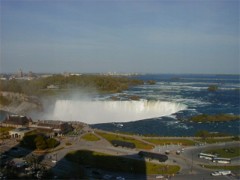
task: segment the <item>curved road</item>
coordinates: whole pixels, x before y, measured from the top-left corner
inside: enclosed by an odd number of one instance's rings
[[[204,169],[198,164],[213,165],[217,164],[207,160],[198,158],[198,154],[203,151],[210,149],[217,148],[224,148],[232,146],[239,146],[240,144],[239,142],[228,142],[230,143],[212,144],[201,146],[194,146],[185,148],[184,152],[179,155],[176,155],[176,150],[179,149],[179,146],[173,146],[167,162],[167,164],[176,164],[181,166],[180,174],[174,176],[173,179],[205,179],[213,179],[213,177],[209,174],[215,170]],[[101,139],[98,141],[86,141],[80,138],[83,134],[81,136],[71,137],[65,137],[61,142],[61,146],[64,146],[64,148],[55,152],[50,153],[46,156],[44,160],[49,166],[53,167],[56,165],[49,160],[49,156],[54,157],[58,161],[60,160],[65,162],[64,157],[69,151],[79,150],[80,149],[84,149],[96,151],[108,154],[117,155],[129,156],[129,157],[138,159],[137,153],[138,155],[139,150],[135,149],[119,148],[114,147],[107,141],[100,136],[96,135]],[[240,165],[239,159],[232,160],[232,164],[236,165]],[[222,177],[218,177],[218,179],[233,179],[233,177],[223,176]],[[147,179],[155,179],[155,176],[148,176]],[[66,141],[73,145],[67,146],[65,145]],[[164,153],[164,147],[161,147],[161,152]],[[65,163],[61,163],[63,167]],[[157,163],[157,161],[152,161]]]

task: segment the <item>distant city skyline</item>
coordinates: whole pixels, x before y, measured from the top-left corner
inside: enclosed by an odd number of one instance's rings
[[[96,1],[78,0],[44,0],[40,1],[20,0],[0,0],[0,14],[1,20],[0,33],[0,73],[17,72],[20,68],[25,72],[33,71],[39,73],[46,72],[59,73],[64,72],[97,73],[113,72],[122,73],[170,73],[225,74],[240,74],[239,32],[240,2],[236,0],[227,0],[217,1],[213,0],[195,1],[191,0],[151,1],[126,1],[102,0]]]

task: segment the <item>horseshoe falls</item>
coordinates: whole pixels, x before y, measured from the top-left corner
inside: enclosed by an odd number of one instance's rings
[[[207,114],[211,115],[220,114],[229,114],[240,115],[240,75],[215,75],[171,74],[157,74],[153,75],[141,75],[132,77],[146,81],[153,80],[157,83],[151,85],[146,83],[140,86],[135,86],[123,92],[114,94],[97,94],[96,96],[85,99],[84,98],[58,99],[50,107],[46,106],[48,113],[40,118],[53,120],[74,121],[80,121],[89,124],[92,128],[96,128],[109,131],[142,134],[147,134],[169,136],[194,136],[197,131],[202,130],[206,130],[210,132],[217,132],[235,135],[239,135],[240,124],[240,120],[224,122],[204,123],[196,123],[190,121],[191,117],[202,114]],[[207,90],[210,85],[215,85],[219,88],[214,92]],[[138,97],[139,101],[133,101],[128,97]],[[115,102],[111,99],[117,99]]]
[[[146,100],[134,101],[92,101],[70,100],[57,100],[55,105],[51,119],[66,120],[64,121],[71,120],[69,121],[75,120],[83,122],[89,124],[106,123],[117,122],[127,122],[145,119],[154,118],[165,116],[168,116],[175,113],[187,108],[187,106],[183,104],[179,103],[175,103],[163,101],[150,101]]]

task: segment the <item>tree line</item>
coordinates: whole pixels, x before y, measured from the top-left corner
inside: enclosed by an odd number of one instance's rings
[[[128,89],[129,87],[143,84],[143,81],[126,77],[119,77],[99,75],[92,75],[72,76],[68,76],[68,77],[61,75],[52,75],[54,76],[44,78],[40,78],[29,81],[25,80],[18,80],[0,81],[0,91],[6,91],[19,93],[23,93],[29,95],[35,95],[40,94],[42,90],[46,89],[50,85],[56,85],[61,89],[87,88],[93,88],[101,92],[112,92],[110,93],[120,92]]]
[[[42,150],[50,148],[53,148],[59,145],[60,143],[60,142],[53,138],[50,138],[44,135],[44,134],[33,132],[29,132],[31,133],[27,133],[23,138],[20,143],[20,145],[29,149],[37,149]]]

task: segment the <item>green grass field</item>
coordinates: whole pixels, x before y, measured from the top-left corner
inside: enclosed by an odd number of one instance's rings
[[[113,140],[118,140],[128,142],[135,144],[136,148],[141,149],[149,150],[154,148],[155,147],[151,145],[146,143],[130,137],[121,136],[121,135],[107,133],[101,132],[97,132],[97,134],[101,136],[110,142]]]
[[[145,138],[144,140],[157,145],[168,145],[173,144],[177,145],[179,144],[185,146],[191,146],[195,145],[195,142],[191,140],[185,139],[149,139]]]
[[[229,148],[213,149],[206,151],[204,152],[207,153],[213,154],[217,154],[220,156],[218,157],[229,158],[239,157],[240,155],[240,147],[231,147]]]
[[[91,133],[86,133],[88,134],[83,135],[81,138],[87,141],[98,141],[101,139],[95,135]]]
[[[67,154],[66,157],[69,160],[82,165],[89,165],[93,167],[105,170],[113,171],[117,172],[121,172],[136,173],[149,175],[152,174],[173,174],[177,173],[180,169],[180,167],[175,165],[160,164],[156,164],[148,162],[146,162],[142,160],[131,159],[130,155],[129,157],[114,156],[97,152],[86,150],[77,150],[79,151],[74,151]]]
[[[11,130],[16,129],[12,127],[1,127],[0,125],[0,139],[6,139],[9,134],[8,132]]]
[[[16,128],[12,127],[4,127],[0,126],[0,131],[1,135],[3,133],[5,133]]]
[[[239,171],[240,167],[240,165],[230,166],[219,166],[205,165],[203,166],[202,164],[201,166],[209,169],[220,170],[228,170],[235,171]]]
[[[234,141],[233,138],[206,138],[208,139],[203,140],[205,139],[199,139],[198,141],[206,142],[207,143],[211,144],[215,143],[228,142]]]

